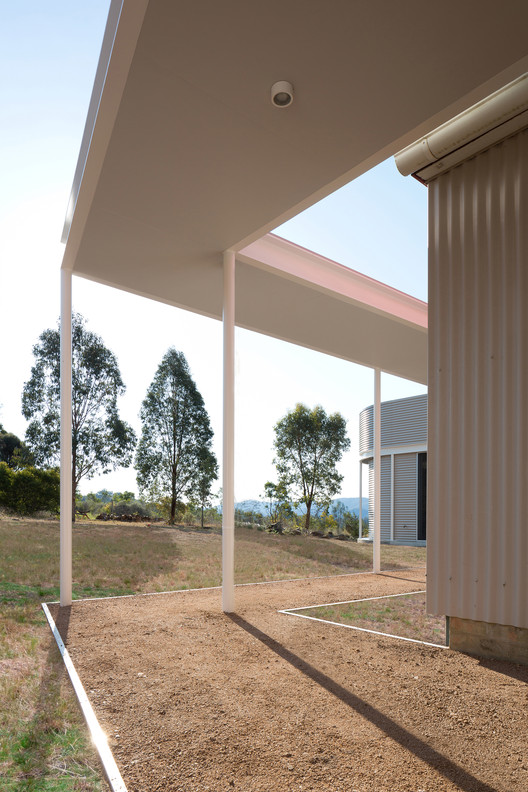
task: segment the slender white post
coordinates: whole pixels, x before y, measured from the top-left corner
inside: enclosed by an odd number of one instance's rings
[[[72,602],[72,407],[72,270],[61,269],[61,312],[60,335],[60,391],[61,405],[60,428],[60,606],[69,606]]]
[[[394,541],[395,498],[394,491],[395,477],[395,473],[394,469],[395,463],[394,455],[393,452],[390,456],[390,524],[390,537],[391,541]]]
[[[222,610],[227,613],[234,612],[234,434],[235,356],[234,344],[235,334],[235,254],[231,251],[225,251],[224,256],[223,346],[223,496],[222,519]]]
[[[362,538],[362,530],[363,526],[362,517],[362,476],[363,464],[360,459],[359,466],[359,521],[358,536],[358,540]]]
[[[374,417],[373,425],[374,435],[374,526],[373,549],[373,573],[379,573],[381,569],[380,560],[381,505],[381,399],[381,374],[380,369],[374,369]]]

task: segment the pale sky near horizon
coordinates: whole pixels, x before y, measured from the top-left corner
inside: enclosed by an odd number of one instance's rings
[[[44,329],[56,326],[59,313],[59,273],[63,250],[60,237],[106,19],[108,0],[93,0],[89,2],[21,0],[3,5],[0,18],[0,64],[3,76],[0,110],[0,421],[6,429],[24,437],[26,423],[20,412],[22,389],[33,364],[31,349]],[[299,401],[341,412],[347,420],[352,449],[340,464],[344,479],[341,495],[349,498],[358,495],[358,412],[373,401],[373,373],[369,369],[240,329],[236,332],[236,500],[260,497],[266,480],[273,478],[273,425]],[[276,230],[277,234],[426,301],[427,297],[427,190],[413,180],[400,177],[391,159]],[[215,433],[215,453],[221,459],[221,323],[74,277],[73,292],[74,307],[116,355],[128,391],[121,403],[121,414],[140,433],[138,413],[147,388],[165,351],[172,345],[184,352],[210,415]],[[81,482],[81,493],[102,489],[137,491],[134,469],[118,469],[115,473]],[[386,400],[425,392],[424,386],[383,374],[382,398]]]

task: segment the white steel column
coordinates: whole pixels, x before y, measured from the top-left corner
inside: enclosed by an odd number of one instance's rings
[[[380,537],[381,515],[381,374],[380,369],[375,368],[374,373],[374,418],[373,422],[374,444],[374,524],[373,551],[373,573],[379,573],[381,568],[380,563]]]
[[[390,538],[393,542],[394,538],[394,523],[395,501],[394,487],[395,481],[395,470],[394,472],[395,462],[394,453],[390,453],[390,458],[390,524]]]
[[[223,323],[223,495],[222,518],[222,610],[228,614],[234,611],[234,430],[235,354],[234,346],[235,328],[235,254],[231,251],[225,251],[223,260],[224,274]]]
[[[363,464],[360,459],[359,468],[359,519],[358,536],[358,540],[362,538],[362,524],[363,526],[362,519],[362,474]]]
[[[60,335],[60,391],[61,405],[60,428],[60,606],[70,606],[72,602],[72,431],[72,271],[61,268],[61,312]]]

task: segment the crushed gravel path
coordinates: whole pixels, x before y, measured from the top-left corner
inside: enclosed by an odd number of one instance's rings
[[[424,570],[380,574],[366,574],[236,587],[236,615],[222,614],[219,589],[79,602],[65,609],[50,607],[111,747],[129,792],[384,792],[528,792],[528,667],[466,656],[449,650],[414,644],[280,614],[279,609],[424,589]]]

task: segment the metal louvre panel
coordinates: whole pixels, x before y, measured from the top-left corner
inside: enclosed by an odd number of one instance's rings
[[[382,541],[390,540],[391,497],[391,456],[381,456],[381,480],[380,493],[381,497],[380,501],[381,505],[380,524],[380,536]]]
[[[391,500],[390,485],[390,456],[381,456],[381,494],[380,535],[383,541],[390,539],[390,504]],[[371,459],[368,464],[369,472],[369,530],[368,537],[373,540],[374,532],[374,500],[373,496],[374,486],[374,466]]]
[[[427,443],[427,394],[422,394],[417,396],[382,402],[381,407],[381,443],[382,447],[398,446],[404,444]],[[373,406],[371,405],[363,410],[360,414],[360,453],[365,453],[373,448]]]
[[[394,458],[394,540],[417,540],[417,453],[396,454]]]
[[[528,131],[523,131],[434,180],[429,187],[429,370],[428,495],[428,610],[439,614],[528,628],[528,261]]]
[[[368,474],[369,484],[368,511],[369,530],[368,535],[369,539],[373,539],[374,533],[374,499],[373,495],[374,489],[374,467],[373,460],[370,460],[368,464],[369,476]]]

